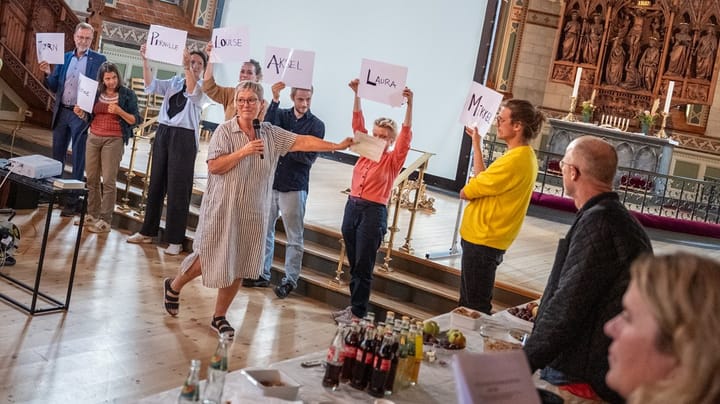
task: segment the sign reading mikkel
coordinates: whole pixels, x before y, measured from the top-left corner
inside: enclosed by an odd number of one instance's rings
[[[64,64],[64,51],[65,33],[36,33],[36,40],[37,60],[40,62],[44,61],[50,64]]]
[[[186,47],[187,31],[179,30],[158,25],[150,25],[146,45],[146,57],[152,60],[182,66],[183,62],[183,53]]]
[[[288,48],[281,48],[268,46],[266,48],[263,79],[265,83],[272,84],[281,81],[287,86],[306,89],[310,89],[312,86],[315,52]]]
[[[80,73],[79,85],[78,83],[77,105],[86,112],[91,113],[93,109],[98,86],[98,81],[92,79]]]
[[[488,131],[497,113],[502,102],[503,95],[476,82],[473,82],[463,108],[460,118],[460,122],[466,126],[477,126],[478,131],[482,136]]]
[[[244,62],[248,60],[250,55],[249,48],[249,32],[247,27],[227,27],[223,28],[214,28],[211,41],[212,45],[212,50],[209,63],[221,63]]]
[[[408,67],[389,64],[377,61],[366,59],[362,59],[358,90],[358,96],[364,99],[368,99],[396,107],[402,105],[404,96],[402,94],[406,84]]]

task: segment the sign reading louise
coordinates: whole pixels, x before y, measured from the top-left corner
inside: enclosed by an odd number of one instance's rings
[[[314,65],[315,52],[310,51],[300,50],[289,48],[282,48],[267,46],[266,50],[264,68],[263,81],[269,84],[273,84],[280,81],[284,82],[286,86],[307,89],[311,89]]]
[[[488,131],[497,113],[502,102],[503,95],[476,82],[473,82],[463,108],[460,118],[460,122],[466,126],[477,126],[478,131],[482,136]]]
[[[64,64],[64,51],[65,33],[36,33],[36,40],[37,60],[40,62],[44,61],[50,64]]]
[[[92,79],[80,73],[79,85],[78,83],[77,105],[86,112],[91,113],[93,109],[98,86],[98,81]]]
[[[359,77],[358,96],[362,98],[371,100],[397,107],[402,105],[403,101],[402,93],[406,84],[408,67],[389,64],[377,61],[366,59],[362,59],[361,66],[361,72]]]
[[[168,63],[180,66],[183,64],[183,53],[186,47],[187,31],[179,30],[158,25],[150,25],[146,45],[146,57],[151,60]]]
[[[212,51],[209,62],[214,63],[228,63],[237,62],[241,63],[249,60],[249,32],[247,27],[227,27],[223,28],[214,28],[211,41],[212,45]]]

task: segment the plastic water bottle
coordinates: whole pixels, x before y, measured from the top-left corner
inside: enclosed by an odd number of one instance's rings
[[[207,383],[203,397],[203,404],[220,404],[221,402],[225,380],[228,368],[228,344],[229,340],[226,334],[221,334],[219,340],[218,345],[211,359],[207,373]]]

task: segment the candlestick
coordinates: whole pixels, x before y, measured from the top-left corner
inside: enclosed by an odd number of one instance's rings
[[[662,118],[660,130],[658,131],[657,136],[660,138],[665,139],[669,138],[665,130],[666,124],[666,122],[668,115],[666,112],[662,112],[664,113],[661,113]]]
[[[577,97],[582,73],[582,67],[578,67],[576,73],[576,75],[573,89],[572,93],[572,97]]]
[[[570,98],[571,101],[569,111],[567,115],[563,118],[563,120],[571,122],[576,122],[575,115],[574,117],[574,112],[576,105],[576,101],[577,101],[576,97],[572,96]]]
[[[594,105],[594,101],[596,96],[596,89],[593,89],[590,100],[590,104],[593,105]]]
[[[663,108],[664,113],[669,113],[670,106],[673,93],[674,89],[675,83],[674,81],[669,81],[668,88],[665,101],[664,110]]]

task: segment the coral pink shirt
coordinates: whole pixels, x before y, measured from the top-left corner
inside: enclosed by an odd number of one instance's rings
[[[396,140],[394,149],[383,154],[379,163],[360,156],[353,170],[351,190],[351,196],[385,205],[388,203],[394,180],[398,175],[404,163],[410,148],[412,136],[411,127],[403,125],[401,130]],[[362,111],[353,111],[352,130],[368,133],[366,128]]]

